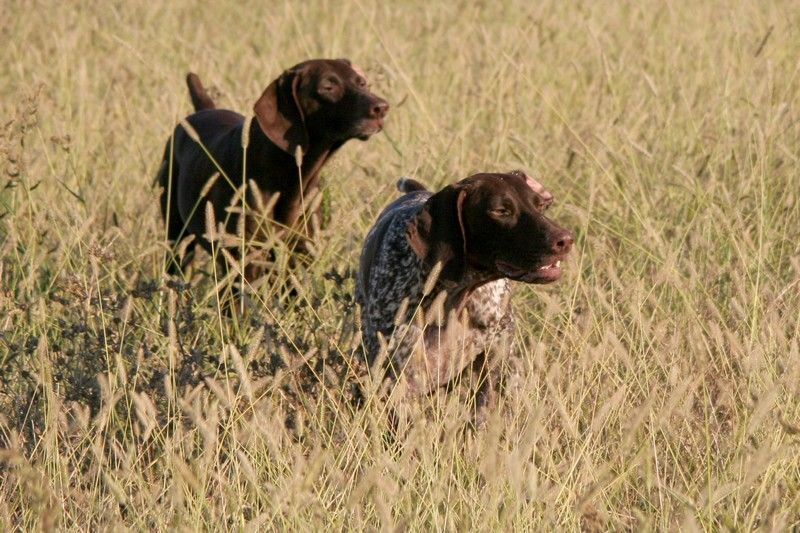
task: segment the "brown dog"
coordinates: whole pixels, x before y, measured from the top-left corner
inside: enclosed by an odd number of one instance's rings
[[[254,106],[255,120],[246,121],[244,116],[229,110],[217,109],[196,75],[189,73],[187,83],[196,112],[175,128],[173,136],[167,144],[157,179],[162,188],[161,206],[169,240],[175,242],[192,235],[197,243],[211,253],[213,241],[234,259],[240,259],[242,251],[248,255],[244,275],[249,283],[261,276],[270,258],[260,249],[250,253],[256,242],[265,243],[276,236],[296,244],[313,233],[308,206],[312,204],[319,187],[320,170],[332,155],[348,140],[354,138],[365,140],[381,130],[389,106],[386,101],[371,92],[363,73],[347,59],[317,59],[301,63],[285,71],[267,87]],[[191,249],[179,264],[174,258],[169,262],[168,271],[174,274],[183,269],[192,256]],[[217,237],[217,228],[206,228],[212,214],[216,225],[222,222],[224,233],[236,237],[225,242]],[[219,264],[224,274],[231,265],[218,253]],[[248,245],[239,247],[235,242],[243,239]]]
[[[554,199],[538,182],[520,170],[502,174],[476,174],[433,194],[413,180],[402,179],[397,187],[406,194],[388,206],[379,217],[364,243],[357,280],[357,299],[361,307],[362,332],[368,362],[372,364],[384,348],[389,362],[390,374],[402,382],[402,394],[421,395],[446,385],[469,368],[479,371],[477,398],[480,407],[488,405],[494,396],[499,368],[507,355],[514,327],[510,304],[510,280],[532,283],[549,283],[561,278],[561,263],[572,247],[574,235],[543,215]]]

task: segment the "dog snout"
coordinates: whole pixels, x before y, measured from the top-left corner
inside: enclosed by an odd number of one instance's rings
[[[370,118],[379,119],[383,119],[386,115],[389,108],[389,103],[382,99],[378,98],[372,103],[369,113]]]
[[[565,255],[570,251],[574,242],[574,237],[571,231],[563,229],[558,229],[551,234],[549,242],[550,249],[554,254]]]

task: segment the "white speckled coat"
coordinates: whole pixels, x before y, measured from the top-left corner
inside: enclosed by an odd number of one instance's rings
[[[416,191],[404,195],[385,208],[366,238],[361,257],[357,285],[357,300],[361,307],[362,332],[367,361],[372,365],[381,352],[380,334],[385,339],[389,366],[393,375],[401,378],[411,394],[424,394],[449,383],[466,369],[479,364],[492,371],[507,354],[514,326],[510,308],[510,285],[507,279],[498,279],[468,268],[463,278],[457,281],[438,280],[428,294],[423,293],[432,270],[412,249],[407,236],[408,225],[421,210],[432,192]],[[494,380],[489,379],[488,388],[494,389]]]

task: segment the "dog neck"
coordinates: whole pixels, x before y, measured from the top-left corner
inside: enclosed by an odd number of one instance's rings
[[[470,296],[476,289],[501,277],[495,273],[468,267],[462,277],[457,280],[439,280],[433,293],[437,293],[442,290],[447,291],[447,297],[444,304],[444,309],[447,313],[454,311],[457,315],[461,312]]]
[[[254,180],[262,193],[271,195],[279,192],[280,196],[271,215],[275,221],[283,225],[291,227],[301,218],[305,204],[319,187],[320,171],[342,143],[311,138],[306,154],[302,154],[299,168],[295,155],[287,153],[274,144],[264,133],[257,120],[253,119],[250,124],[250,135],[247,154],[248,177]],[[253,174],[249,169],[269,169],[269,174]]]

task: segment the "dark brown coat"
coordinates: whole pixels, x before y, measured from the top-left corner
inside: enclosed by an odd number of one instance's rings
[[[186,76],[195,111],[177,126],[166,148],[157,180],[162,187],[161,206],[169,240],[175,243],[188,236],[194,236],[194,242],[211,252],[213,240],[217,248],[225,248],[230,258],[239,259],[242,248],[238,243],[243,231],[246,243],[244,251],[248,258],[245,274],[248,284],[259,277],[271,258],[267,242],[275,238],[288,240],[295,244],[311,236],[314,227],[308,207],[314,204],[319,186],[320,171],[333,154],[348,140],[354,138],[365,140],[382,129],[388,104],[369,90],[364,74],[347,60],[316,59],[301,63],[285,71],[266,88],[254,106],[255,117],[252,121],[233,111],[217,109],[195,74]],[[214,239],[220,232],[206,226],[212,212],[214,221],[236,239]],[[178,273],[192,256],[188,252],[182,263],[172,259],[167,267],[170,273]],[[225,273],[230,265],[218,254],[219,263]],[[242,210],[242,191],[245,196],[245,206]]]

